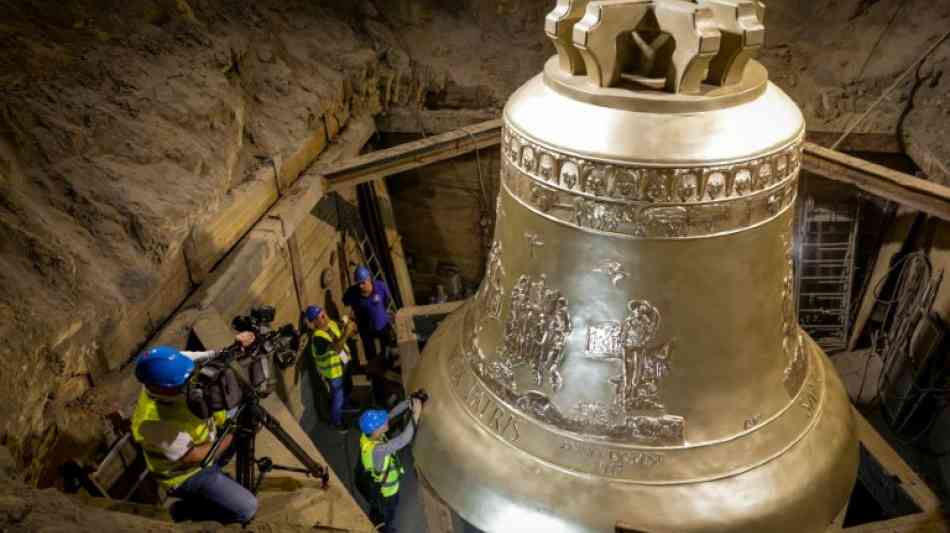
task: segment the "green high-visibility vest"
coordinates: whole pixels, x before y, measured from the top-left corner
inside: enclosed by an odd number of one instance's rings
[[[330,343],[330,347],[321,354],[317,353],[315,343],[311,341],[311,351],[316,365],[321,375],[327,379],[334,379],[341,378],[343,374],[343,363],[339,354],[333,349],[332,344],[335,339],[341,338],[341,333],[337,325],[334,321],[330,321],[328,326],[329,332],[318,329],[314,331],[314,336],[324,339]]]
[[[147,468],[165,489],[171,490],[202,470],[198,464],[186,464],[168,459],[158,443],[150,442],[144,436],[142,430],[149,425],[165,425],[161,432],[166,434],[185,433],[191,437],[193,446],[199,446],[208,442],[216,426],[226,421],[226,414],[223,410],[215,413],[212,419],[204,420],[197,417],[190,411],[183,399],[169,402],[158,402],[142,389],[132,419],[132,437],[143,449]]]
[[[363,467],[372,475],[374,480],[381,485],[381,492],[384,497],[390,497],[398,493],[400,480],[404,473],[404,469],[399,460],[394,454],[387,455],[384,461],[382,473],[375,471],[373,459],[373,451],[380,442],[369,438],[365,434],[361,434],[360,439],[360,444],[362,463]]]

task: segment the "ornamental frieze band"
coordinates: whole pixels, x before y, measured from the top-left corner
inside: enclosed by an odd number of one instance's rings
[[[802,145],[801,138],[773,153],[751,160],[722,165],[695,167],[646,167],[611,164],[559,153],[540,146],[515,133],[509,128],[504,128],[502,142],[504,161],[513,166],[527,177],[558,191],[592,199],[628,204],[658,203],[699,204],[727,200],[740,200],[785,183],[794,181],[800,169]]]
[[[690,204],[625,203],[591,198],[550,186],[534,179],[517,168],[508,160],[502,163],[502,184],[511,195],[532,209],[560,222],[584,229],[637,238],[683,238],[704,237],[730,233],[751,227],[773,219],[794,203],[797,189],[797,179],[791,179],[744,197]]]

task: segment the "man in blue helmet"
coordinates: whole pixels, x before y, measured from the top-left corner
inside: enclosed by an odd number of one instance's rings
[[[343,303],[352,309],[363,344],[368,366],[367,373],[370,378],[375,402],[379,405],[385,405],[386,397],[383,376],[386,364],[385,355],[393,337],[390,315],[388,309],[390,294],[384,281],[375,280],[367,267],[359,265],[354,272],[355,285],[351,286],[344,294]],[[377,348],[377,340],[381,345]]]
[[[215,442],[217,429],[226,421],[227,413],[221,412],[215,413],[214,417],[204,420],[197,417],[189,410],[184,397],[184,388],[196,367],[195,362],[215,356],[216,352],[183,352],[169,346],[161,346],[147,351],[137,358],[135,373],[137,378],[143,385],[132,419],[132,436],[143,449],[147,468],[170,495],[182,499],[172,508],[175,519],[212,520],[227,523],[247,524],[257,512],[257,499],[251,492],[221,472],[217,465],[202,469],[201,464],[209,454]],[[254,342],[254,333],[246,332],[237,335],[236,341],[246,348]],[[231,435],[227,435],[219,448],[219,453],[225,451],[231,444]]]
[[[347,400],[344,381],[346,366],[350,359],[346,347],[346,342],[352,332],[352,323],[344,321],[344,326],[342,330],[336,322],[330,319],[325,310],[315,305],[309,305],[304,313],[307,327],[311,331],[311,335],[308,350],[312,357],[318,373],[326,382],[331,396],[330,411],[330,422],[334,429],[341,430],[345,429],[342,416],[343,409]]]
[[[368,410],[363,412],[359,420],[361,432],[360,441],[361,465],[372,477],[379,493],[370,497],[366,495],[371,502],[370,518],[375,526],[383,525],[378,530],[383,533],[395,533],[395,516],[399,501],[399,488],[404,469],[396,453],[411,443],[422,413],[422,401],[416,398],[410,398],[400,403],[388,412],[381,410]],[[399,416],[411,406],[412,420],[399,435],[391,440],[387,440],[386,434],[389,429],[389,422]]]

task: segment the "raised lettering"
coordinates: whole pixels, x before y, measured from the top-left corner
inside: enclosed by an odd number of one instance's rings
[[[510,433],[509,442],[516,442],[520,437],[520,433],[517,426],[517,421],[514,417],[509,415],[509,419],[507,424],[501,434]]]
[[[494,410],[489,418],[488,423],[489,426],[494,427],[495,431],[500,434],[503,432],[503,428],[500,422],[499,418],[506,414],[500,407],[494,405]]]

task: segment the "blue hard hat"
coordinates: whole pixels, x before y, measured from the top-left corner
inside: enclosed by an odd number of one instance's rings
[[[195,363],[175,348],[167,346],[159,346],[141,354],[137,359],[135,372],[138,380],[145,385],[152,385],[164,388],[177,388],[185,384],[195,367]]]
[[[371,273],[366,266],[361,265],[356,268],[354,275],[355,280],[358,284],[372,277]]]
[[[368,436],[372,434],[388,422],[388,413],[383,410],[367,410],[362,413],[359,419],[359,426],[362,432]]]
[[[306,318],[311,321],[315,321],[323,310],[321,307],[315,305],[311,305],[306,308],[305,313]]]

